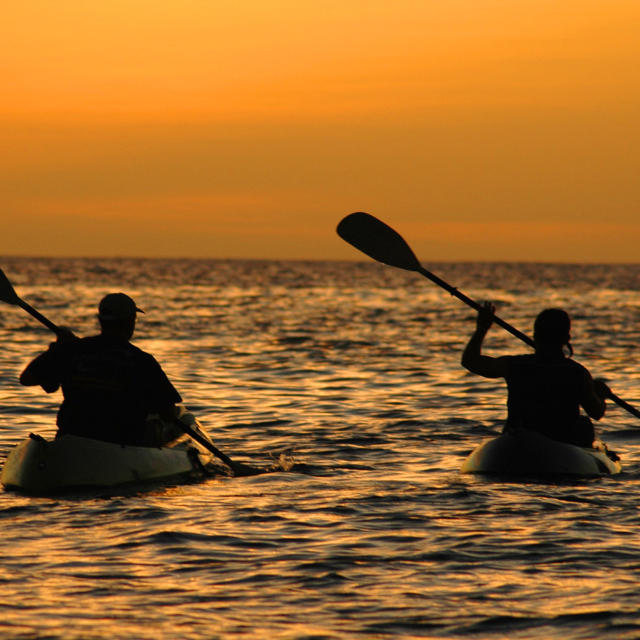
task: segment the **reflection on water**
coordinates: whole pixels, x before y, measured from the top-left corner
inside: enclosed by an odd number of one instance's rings
[[[471,376],[459,367],[460,350],[473,326],[473,311],[420,277],[374,264],[203,261],[67,260],[8,259],[1,264],[22,296],[52,319],[85,335],[95,330],[95,304],[108,290],[127,290],[146,311],[133,341],[156,356],[222,450],[239,460],[261,464],[285,452],[308,473],[280,473],[236,479],[216,478],[196,483],[39,499],[0,491],[1,557],[0,637],[105,638],[326,638],[355,637],[636,638],[640,635],[638,470],[639,422],[614,407],[601,427],[602,437],[623,456],[625,473],[618,477],[575,482],[508,482],[461,476],[456,472],[464,456],[483,438],[498,432],[505,413],[503,384]],[[564,306],[573,314],[575,355],[596,374],[606,376],[617,394],[639,407],[640,267],[452,264],[433,266],[434,271],[475,299],[496,299],[501,317],[527,333],[537,311],[548,305]],[[27,360],[51,340],[50,334],[18,308],[0,308],[1,458],[30,431],[52,436],[57,397],[17,386],[17,376]],[[486,346],[494,354],[527,350],[508,334],[494,328]]]

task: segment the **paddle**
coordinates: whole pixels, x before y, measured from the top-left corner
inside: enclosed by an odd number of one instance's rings
[[[61,329],[18,296],[9,280],[0,268],[0,299],[6,303],[21,307],[57,335],[60,335]]]
[[[222,452],[204,437],[180,420],[176,418],[174,422],[180,428],[188,435],[224,462],[233,472],[235,476],[239,476],[256,475],[262,471],[253,467],[232,461],[227,455]]]
[[[346,216],[338,225],[337,232],[341,238],[375,260],[394,267],[417,272],[426,277],[477,311],[481,308],[480,304],[471,299],[437,276],[421,266],[413,251],[402,237],[393,229],[375,217],[363,212],[357,212]],[[516,329],[510,324],[494,315],[494,322],[533,348],[535,344],[531,338]],[[640,412],[610,391],[608,398],[636,417],[640,418]]]
[[[19,297],[4,272],[0,268],[0,298],[3,302],[21,307],[47,327],[57,335],[59,335],[64,331]],[[259,472],[249,466],[234,462],[227,456],[205,438],[180,421],[176,419],[175,422],[185,433],[198,442],[221,460],[232,469],[235,475],[251,475]]]

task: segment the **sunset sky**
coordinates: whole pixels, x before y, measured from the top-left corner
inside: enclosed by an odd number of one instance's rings
[[[28,0],[3,6],[0,101],[0,255],[165,256],[287,258],[363,258],[336,236],[334,227],[345,214],[362,209],[381,218],[402,233],[422,260],[640,261],[640,37],[639,0],[325,0],[317,4],[288,0],[131,0]]]

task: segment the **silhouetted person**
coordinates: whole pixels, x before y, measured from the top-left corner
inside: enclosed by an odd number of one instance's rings
[[[71,331],[64,331],[47,351],[35,358],[26,368],[19,379],[22,385],[41,385],[47,393],[54,393],[61,385],[64,399],[57,415],[58,435],[70,434],[125,444],[150,444],[145,422],[148,414],[157,413],[168,418],[175,415],[175,405],[182,400],[154,357],[129,343],[134,331],[137,312],[141,312],[130,297],[122,293],[110,293],[99,304],[100,335],[78,339]]]
[[[570,339],[570,319],[567,313],[560,309],[547,309],[541,312],[535,320],[534,329],[535,352],[531,354],[499,357],[491,357],[481,354],[482,342],[493,321],[495,306],[486,302],[478,313],[476,329],[465,348],[462,358],[462,365],[470,371],[488,378],[505,378],[508,390],[508,415],[505,429],[526,428],[543,434],[555,440],[590,447],[595,438],[593,425],[590,418],[580,413],[581,406],[591,418],[598,420],[605,414],[605,400],[609,391],[607,386],[602,380],[594,380],[587,369],[569,357],[565,357],[564,346],[573,355]]]

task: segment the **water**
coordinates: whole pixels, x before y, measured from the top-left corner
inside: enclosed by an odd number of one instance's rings
[[[221,449],[238,461],[265,466],[283,454],[302,470],[255,476],[44,498],[0,491],[0,636],[10,638],[285,638],[639,638],[640,632],[640,421],[613,406],[599,427],[600,435],[621,455],[625,471],[621,476],[569,482],[508,482],[459,475],[458,469],[465,455],[484,438],[498,433],[505,414],[503,383],[470,376],[459,366],[460,353],[474,323],[474,312],[422,277],[372,263],[6,259],[1,264],[21,295],[56,323],[72,326],[81,336],[95,332],[95,304],[107,291],[124,290],[145,310],[133,342],[154,354]],[[616,394],[640,407],[640,266],[443,264],[425,265],[475,299],[496,300],[502,318],[529,334],[534,314],[545,306],[565,306],[573,315],[576,358],[609,381]],[[31,430],[51,437],[59,396],[19,386],[16,379],[26,362],[51,340],[51,334],[19,308],[2,305],[0,312],[0,459]],[[526,347],[497,327],[487,338],[487,354],[526,352]]]

